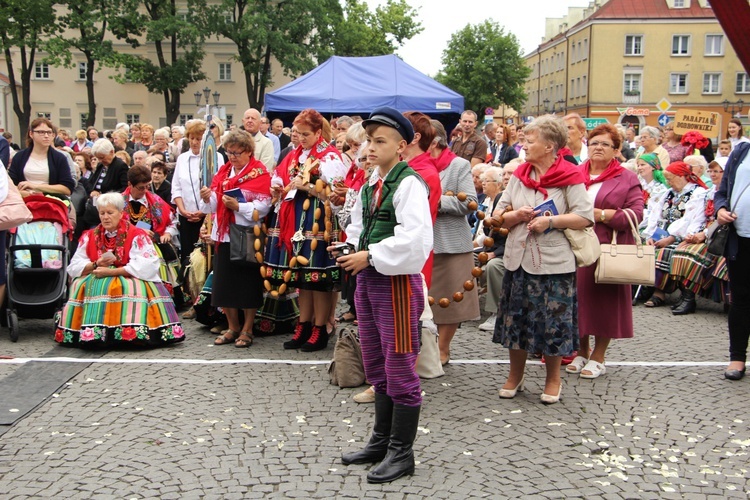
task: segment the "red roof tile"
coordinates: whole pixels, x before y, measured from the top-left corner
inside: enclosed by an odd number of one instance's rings
[[[715,18],[712,8],[701,8],[698,0],[690,0],[690,8],[669,8],[666,0],[610,0],[597,10],[589,19],[639,19],[646,18],[650,19],[659,18]]]

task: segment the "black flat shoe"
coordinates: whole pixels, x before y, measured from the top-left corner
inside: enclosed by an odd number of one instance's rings
[[[741,380],[745,375],[745,368],[741,369],[743,370],[738,370],[734,369],[730,370],[726,370],[724,374],[724,377],[729,380],[736,380],[734,381]]]

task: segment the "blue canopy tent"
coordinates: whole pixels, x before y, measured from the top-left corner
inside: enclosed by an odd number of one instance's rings
[[[464,107],[464,97],[420,72],[394,55],[367,57],[344,57],[334,56],[310,72],[265,96],[265,111],[270,118],[282,118],[288,125],[302,109],[313,108],[327,117],[345,115],[360,115],[364,117],[378,107],[389,106],[401,111],[420,111],[446,123],[457,122]]]

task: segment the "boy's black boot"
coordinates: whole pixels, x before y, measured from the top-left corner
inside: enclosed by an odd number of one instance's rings
[[[371,463],[383,460],[387,452],[391,433],[394,405],[392,399],[386,394],[375,393],[375,419],[371,437],[366,446],[361,450],[355,452],[345,453],[341,456],[343,465]]]
[[[415,464],[413,446],[416,437],[421,406],[414,407],[395,404],[393,412],[393,420],[387,453],[383,461],[367,474],[367,482],[372,483],[382,483],[391,482],[405,475],[410,475],[414,474]]]

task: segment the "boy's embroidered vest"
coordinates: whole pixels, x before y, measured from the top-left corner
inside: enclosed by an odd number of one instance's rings
[[[398,223],[396,219],[395,208],[393,204],[393,197],[402,180],[417,173],[405,162],[398,162],[388,174],[382,188],[380,207],[373,206],[373,195],[377,184],[368,184],[363,187],[362,203],[363,207],[363,231],[359,241],[359,250],[368,250],[370,244],[376,243],[394,235],[394,229]]]

